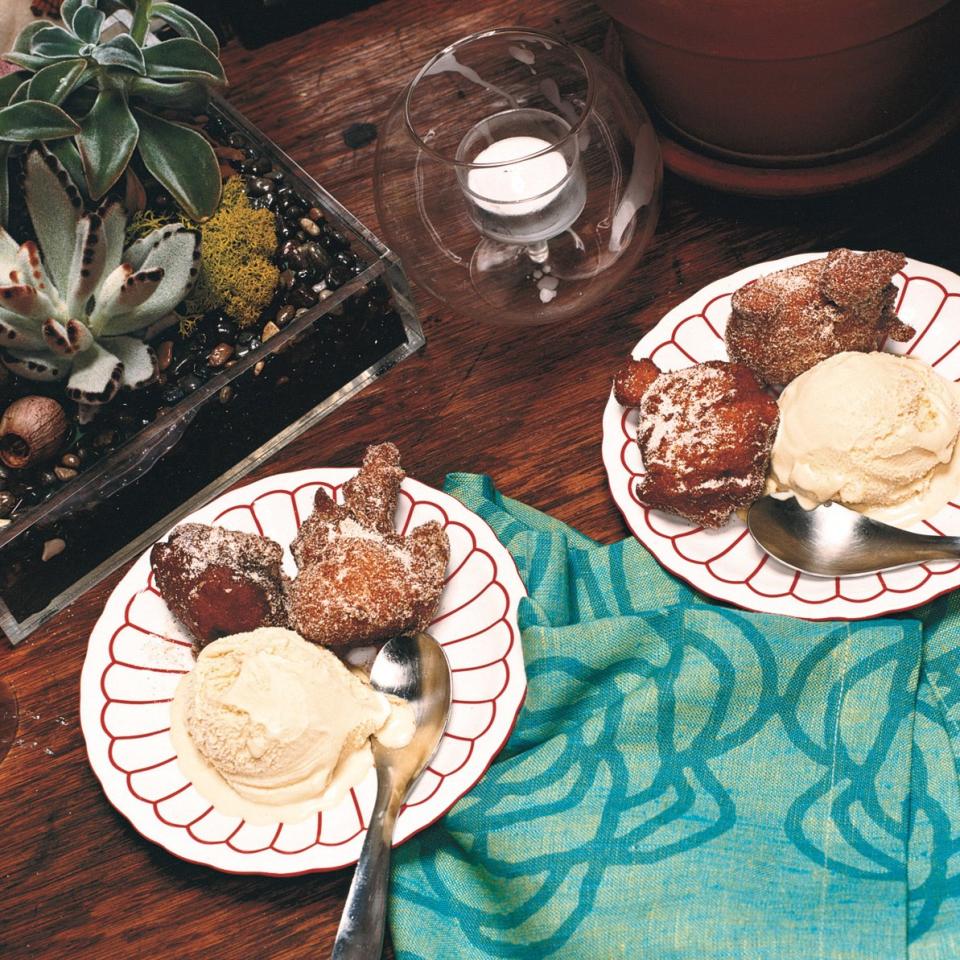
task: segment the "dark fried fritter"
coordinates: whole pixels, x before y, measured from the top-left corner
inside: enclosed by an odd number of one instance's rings
[[[905,342],[913,337],[915,331],[897,318],[894,309],[896,290],[890,279],[906,264],[903,255],[882,250],[860,254],[839,248],[819,259],[769,274],[733,293],[732,312],[725,337],[729,358],[749,366],[765,383],[783,386],[820,361],[843,351],[869,352],[880,349],[887,338]]]
[[[320,488],[316,494],[314,511],[303,525],[291,548],[300,570],[287,592],[292,626],[306,639],[329,646],[365,645],[382,641],[403,632],[424,629],[433,618],[443,586],[449,554],[448,536],[436,521],[424,524],[403,537],[394,532],[394,515],[403,474],[396,447],[389,443],[369,448],[359,473],[344,485],[344,505],[338,505]]]
[[[255,535],[203,524],[187,523],[176,528],[165,543],[156,543],[150,554],[158,590],[170,609],[192,635],[195,651],[220,637],[252,630],[262,626],[288,626],[288,621],[284,591],[285,579],[281,572],[282,550],[277,543]]]
[[[614,397],[622,406],[633,407],[639,406],[645,391],[660,374],[659,368],[649,359],[645,358],[639,360],[629,360],[626,365],[617,372],[614,381]]]
[[[778,419],[777,402],[764,390],[752,372],[742,364],[712,361],[661,375],[646,389],[639,407],[638,439],[646,472],[637,485],[637,496],[650,506],[675,514],[707,528],[724,524],[736,509],[749,505],[762,493]]]

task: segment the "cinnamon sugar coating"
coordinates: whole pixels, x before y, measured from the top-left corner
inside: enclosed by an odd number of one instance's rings
[[[394,515],[403,475],[397,450],[391,443],[368,448],[360,472],[344,485],[345,504],[337,505],[321,487],[316,494],[314,511],[303,525],[291,548],[300,570],[287,592],[292,627],[308,640],[333,647],[378,643],[403,632],[425,629],[433,618],[444,583],[449,551],[448,537],[439,524],[433,521],[417,528],[405,537],[394,532]]]
[[[643,395],[651,384],[661,374],[659,369],[650,359],[644,358],[639,360],[630,359],[625,366],[618,371],[614,380],[614,397],[622,406],[635,407],[640,405]]]
[[[176,528],[165,542],[155,544],[151,551],[151,561],[158,590],[170,609],[186,628],[193,639],[195,652],[210,642],[224,636],[249,631],[261,626],[288,626],[284,578],[281,571],[282,549],[276,542],[255,535],[197,523],[186,523]]]
[[[738,363],[711,361],[658,376],[644,393],[639,406],[638,440],[646,473],[637,484],[637,496],[652,507],[674,514],[705,527],[717,527],[726,522],[734,511],[753,502],[762,494],[778,420],[778,405],[748,368]]]
[[[881,348],[885,340],[909,341],[916,332],[895,315],[896,290],[891,277],[906,264],[902,254],[881,250],[859,254],[843,248],[834,250],[825,257],[766,275],[734,292],[731,315],[725,337],[729,358],[749,366],[765,383],[783,386],[822,360],[844,351],[872,352]]]

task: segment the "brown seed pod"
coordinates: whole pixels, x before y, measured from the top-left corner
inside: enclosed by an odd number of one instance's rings
[[[58,402],[50,398],[39,396],[27,396],[12,402],[0,419],[0,458],[7,467],[21,469],[53,458],[58,452],[67,432],[67,419],[64,411]]]

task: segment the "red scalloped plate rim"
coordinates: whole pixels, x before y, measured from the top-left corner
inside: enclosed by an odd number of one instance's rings
[[[631,534],[664,569],[695,591],[739,608],[761,613],[793,617],[814,622],[832,621],[849,622],[911,611],[934,601],[960,586],[960,571],[950,571],[958,580],[918,598],[911,596],[933,578],[928,576],[921,584],[907,590],[897,591],[884,587],[882,597],[891,598],[885,602],[876,596],[860,600],[837,596],[818,601],[804,600],[791,593],[789,597],[792,602],[805,604],[814,609],[797,612],[773,609],[760,603],[751,604],[732,597],[724,591],[725,582],[711,574],[708,585],[694,580],[689,572],[678,568],[671,554],[660,554],[651,547],[632,519],[638,508],[646,514],[650,509],[630,499],[629,482],[624,488],[622,470],[632,473],[622,461],[619,435],[616,457],[606,451],[614,445],[603,432],[602,455],[611,495]],[[686,321],[700,317],[712,328],[712,324],[704,314],[708,306],[757,276],[824,256],[822,251],[795,255],[746,267],[706,285],[670,309],[637,343],[630,354],[635,359],[650,355],[649,346],[657,347],[671,342],[677,329]],[[941,267],[908,258],[905,275],[911,280],[927,280],[944,290],[945,297],[960,297],[960,277]],[[849,606],[857,603],[871,604],[879,607],[857,617],[855,610],[831,608],[835,604]],[[941,281],[923,271],[949,275],[955,281],[948,291]],[[604,412],[604,426],[610,407],[616,403],[611,389]],[[933,324],[932,319],[914,342],[919,342]],[[663,538],[648,523],[647,535]],[[626,414],[621,414],[615,418],[619,423]],[[899,603],[893,597],[901,597],[905,602]]]
[[[123,818],[133,831],[145,840],[159,847],[180,861],[194,865],[211,868],[228,875],[242,876],[295,877],[337,871],[355,865],[357,859],[354,855],[335,863],[329,863],[293,870],[276,870],[257,868],[248,870],[232,868],[200,858],[195,858],[175,847],[162,836],[153,835],[138,824],[141,809],[152,808],[153,804],[138,799],[131,793],[123,799],[137,802],[128,809],[116,801],[112,793],[114,787],[101,773],[99,755],[96,762],[91,754],[90,738],[87,733],[82,695],[86,685],[85,674],[94,669],[92,660],[86,655],[80,677],[81,708],[80,713],[82,730],[89,764],[110,807]],[[442,808],[429,820],[417,826],[399,840],[395,840],[393,846],[397,847],[435,824],[481,780],[510,738],[526,700],[527,686],[522,653],[522,645],[518,641],[517,646],[522,686],[522,690],[513,689],[513,695],[517,697],[517,704],[498,744],[492,749],[488,746],[489,755],[475,774],[467,778],[470,782],[442,802]],[[450,495],[409,478],[410,482],[429,492],[451,500],[471,517],[472,521],[487,530],[502,552],[502,560],[509,559],[510,563],[505,566],[516,579],[513,586],[517,592],[513,593],[502,584],[508,600],[508,607],[505,616],[511,629],[519,640],[519,630],[516,620],[516,608],[527,593],[514,557],[501,544],[493,531],[484,519]],[[285,481],[289,478],[315,477],[318,467],[273,475],[233,488],[194,512],[205,511],[220,500],[229,499],[251,488],[264,486],[268,482]],[[102,619],[111,605],[120,594],[120,588],[131,574],[141,558],[137,558],[113,590],[101,614]],[[511,681],[516,675],[505,661],[508,679],[505,688],[491,704],[495,713],[489,724],[495,723],[497,702],[511,689]],[[364,824],[358,833],[325,849],[348,845],[367,830]],[[308,479],[305,483],[289,490],[260,492],[250,500],[250,505],[260,497],[273,492],[289,492],[317,481]],[[357,468],[318,468],[327,472],[343,473],[345,478],[354,472]],[[112,743],[115,738],[107,736],[104,730],[98,729],[97,734],[103,736]],[[98,716],[103,705],[111,701],[106,699],[96,704]],[[305,850],[290,852],[289,856],[304,856]],[[98,682],[103,674],[102,665],[96,667]],[[255,857],[264,851],[244,851],[247,855]],[[177,829],[184,830],[188,825],[177,825]],[[441,779],[445,780],[458,771],[454,771]],[[421,802],[431,802],[434,794]],[[475,740],[484,736],[482,731]],[[233,507],[245,505],[237,502]],[[498,577],[492,582],[501,583]],[[210,845],[219,846],[223,841]],[[425,502],[417,500],[413,504]]]

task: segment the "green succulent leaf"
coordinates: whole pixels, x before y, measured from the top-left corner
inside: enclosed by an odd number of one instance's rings
[[[0,106],[5,106],[10,103],[13,96],[16,91],[25,81],[29,79],[28,75],[20,71],[0,76]]]
[[[51,60],[45,57],[37,56],[29,53],[13,51],[2,54],[3,59],[15,65],[31,71],[38,71],[49,64]]]
[[[0,226],[5,226],[7,222],[9,211],[9,192],[8,169],[8,158],[10,149],[10,145],[5,143],[0,143]]]
[[[58,105],[78,86],[92,77],[93,71],[84,59],[57,61],[37,72],[30,81],[27,90],[27,99],[44,101]]]
[[[224,85],[227,79],[217,56],[201,43],[192,39],[180,37],[150,46],[143,50],[143,56],[146,66],[146,75],[156,80],[194,80],[202,83]]]
[[[71,24],[76,12],[83,6],[91,6],[86,0],[63,0],[60,9],[60,16],[64,23]]]
[[[70,21],[63,17],[65,23],[70,23],[73,32],[78,38],[86,43],[95,43],[99,41],[105,15],[94,6],[82,5],[76,11]]]
[[[15,41],[13,48],[13,52],[28,54],[31,50],[31,46],[33,38],[38,32],[54,25],[49,21],[39,20],[27,24],[20,32]]]
[[[20,142],[29,142],[33,140],[46,140],[75,135],[81,129],[65,112],[55,105],[35,100],[26,100],[0,109],[0,140]]]
[[[119,178],[128,164],[138,141],[138,127],[122,92],[115,89],[105,89],[100,91],[92,109],[81,121],[80,131],[77,141],[90,197],[95,200],[103,196]]]
[[[137,97],[151,104],[164,108],[181,109],[199,112],[206,108],[209,98],[208,90],[203,85],[194,81],[185,81],[166,83],[143,77],[137,77],[132,82],[128,91],[130,96]]]
[[[142,76],[146,71],[143,54],[133,39],[127,34],[121,34],[98,46],[92,55],[94,60],[104,66],[126,68]]]
[[[219,55],[220,48],[218,39],[215,33],[202,19],[192,12],[175,3],[163,2],[153,3],[151,10],[151,15],[162,19],[183,36],[197,40],[215,55]]]
[[[80,55],[82,42],[65,29],[58,26],[51,26],[38,31],[31,39],[30,52],[37,56],[52,59],[74,58]]]
[[[140,129],[139,153],[148,171],[166,188],[181,207],[197,222],[213,216],[219,204],[221,185],[219,167],[212,147],[202,135],[182,125],[161,119],[141,109],[135,109]]]

